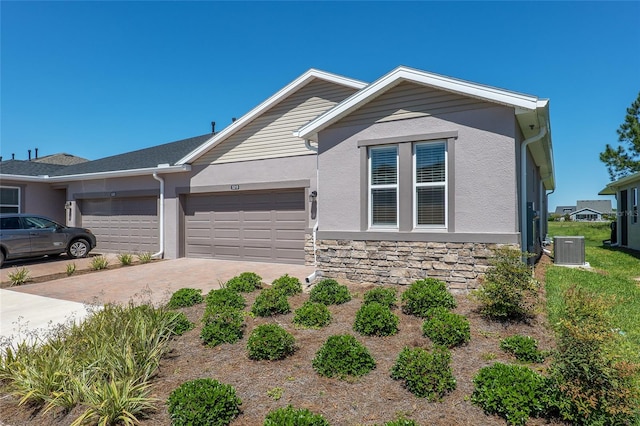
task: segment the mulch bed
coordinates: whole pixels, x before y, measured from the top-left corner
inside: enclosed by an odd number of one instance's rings
[[[471,324],[472,337],[469,344],[452,350],[452,368],[458,387],[439,402],[429,402],[408,392],[401,383],[390,378],[390,370],[404,346],[430,348],[433,344],[420,332],[423,320],[403,314],[398,308],[394,311],[400,317],[399,334],[389,337],[364,337],[352,330],[356,312],[361,306],[363,293],[373,287],[347,283],[355,297],[346,304],[329,307],[334,319],[329,326],[319,330],[297,329],[292,324],[293,313],[269,318],[246,318],[246,327],[243,339],[234,345],[225,344],[212,348],[203,346],[199,337],[204,304],[184,309],[188,318],[197,324],[196,328],[171,341],[171,353],[162,363],[158,374],[153,381],[153,396],[160,400],[157,411],[141,421],[142,425],[169,425],[170,421],[165,402],[171,392],[183,382],[197,378],[210,377],[234,386],[242,402],[242,413],[231,425],[261,425],[269,411],[289,404],[321,414],[333,425],[367,425],[382,424],[402,416],[414,420],[421,425],[504,425],[505,421],[499,417],[485,415],[481,409],[471,404],[470,396],[473,391],[473,378],[480,368],[491,365],[495,362],[516,363],[515,358],[499,350],[499,340],[514,334],[528,335],[538,340],[541,350],[553,349],[554,339],[543,315],[539,315],[528,323],[499,323],[488,321],[479,314],[477,303],[465,295],[456,295],[458,306],[454,312],[467,316]],[[362,378],[345,381],[320,377],[310,365],[315,354],[330,335],[351,333],[368,348],[377,363],[377,368]],[[253,361],[248,359],[246,349],[248,336],[256,326],[268,322],[278,323],[294,335],[299,348],[294,355],[280,361]],[[59,412],[44,413],[17,406],[16,400],[11,396],[0,399],[0,418],[8,425],[67,425],[82,412],[78,407],[67,415]],[[309,299],[307,294],[289,297],[292,312]],[[544,270],[550,261],[544,255],[535,273],[539,280],[544,278]],[[284,389],[281,398],[275,401],[267,392],[277,387]],[[245,294],[248,312],[258,293]],[[544,419],[531,419],[530,425],[554,424]],[[531,365],[535,369],[543,370],[545,365]],[[541,299],[544,304],[544,292],[542,288]]]

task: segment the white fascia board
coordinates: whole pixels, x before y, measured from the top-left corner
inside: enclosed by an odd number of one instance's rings
[[[417,70],[401,66],[392,71],[350,97],[326,113],[302,127],[293,135],[305,139],[311,139],[315,134],[334,123],[356,109],[403,81],[407,81],[432,87],[488,101],[507,105],[527,111],[532,111],[538,108],[539,99],[534,96],[522,94],[440,75]]]
[[[316,78],[356,89],[358,90],[366,86],[367,83],[314,69],[310,69],[243,116],[217,134],[181,159],[175,164],[181,164],[190,163],[194,161],[203,154],[239,130],[258,116],[287,97],[312,80]]]
[[[159,165],[156,167],[145,168],[126,170],[122,170],[103,172],[55,176],[43,175],[35,177],[33,176],[9,175],[4,174],[0,175],[0,180],[15,180],[31,182],[62,182],[77,181],[97,179],[115,178],[152,175],[153,173],[164,174],[187,172],[191,170],[191,166],[187,165],[173,166]]]
[[[589,208],[584,208],[570,213],[569,215],[571,216],[575,216],[575,215],[580,213],[586,211],[592,212],[598,214],[602,214],[602,212]]]

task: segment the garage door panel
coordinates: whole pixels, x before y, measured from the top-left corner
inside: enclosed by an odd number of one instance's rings
[[[156,252],[159,246],[158,235],[159,231],[158,220],[158,203],[155,197],[135,198],[84,199],[80,203],[82,226],[91,229],[97,239],[97,251],[119,253]]]
[[[185,207],[185,247],[187,256],[200,257],[212,257],[225,259],[304,263],[304,245],[306,221],[305,205],[306,201],[303,189],[292,190],[249,192],[238,192],[218,194],[200,194],[187,197]],[[207,238],[210,242],[210,251],[206,253],[201,252],[204,246],[200,243]],[[208,208],[210,213],[208,220],[201,221],[204,214],[203,208]],[[204,231],[203,226],[207,227],[211,232]]]

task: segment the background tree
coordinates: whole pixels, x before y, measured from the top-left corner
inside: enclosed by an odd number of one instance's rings
[[[607,143],[605,150],[600,155],[600,160],[606,164],[611,180],[613,181],[636,172],[640,172],[640,92],[637,98],[627,110],[625,120],[620,126],[617,132],[620,145],[616,149]]]

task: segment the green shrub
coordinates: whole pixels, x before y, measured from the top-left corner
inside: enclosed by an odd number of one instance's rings
[[[254,329],[249,337],[247,345],[248,353],[248,358],[256,360],[278,360],[287,357],[295,352],[295,337],[279,325],[275,324],[264,324],[258,326]]]
[[[474,378],[474,391],[470,400],[489,414],[496,414],[506,419],[508,424],[519,425],[525,425],[530,416],[536,417],[544,415],[548,412],[550,398],[546,390],[549,384],[545,377],[524,366],[510,365],[496,363],[492,366],[482,368]]]
[[[500,348],[506,352],[513,354],[518,360],[527,362],[540,363],[544,361],[545,356],[542,352],[538,350],[537,341],[530,336],[514,335],[500,341]]]
[[[532,315],[537,298],[538,286],[532,275],[532,268],[522,261],[523,256],[530,256],[516,249],[503,247],[495,250],[494,256],[490,261],[491,265],[484,277],[482,285],[473,293],[481,305],[481,312],[488,317],[499,320],[522,320]]]
[[[261,317],[265,317],[289,313],[291,310],[286,294],[274,288],[267,288],[262,290],[260,294],[256,298],[252,306],[251,311],[253,314]]]
[[[371,302],[365,304],[357,311],[353,329],[362,335],[371,336],[386,336],[395,335],[398,331],[398,326],[399,320],[397,316],[391,312],[390,308],[377,302]]]
[[[428,337],[436,344],[445,346],[450,348],[467,343],[470,339],[470,324],[466,317],[451,312],[447,309],[443,307],[431,308],[427,313],[428,319],[424,322],[422,327],[423,335]]]
[[[91,259],[90,268],[91,269],[95,271],[102,270],[107,268],[109,263],[107,258],[102,255],[98,255],[100,256],[96,256]]]
[[[456,307],[456,302],[452,295],[447,291],[446,284],[439,280],[432,278],[425,278],[427,279],[418,280],[412,283],[407,290],[403,292],[401,297],[402,303],[402,311],[406,314],[412,315],[423,318],[427,318],[427,311],[432,308],[441,307],[452,309]]]
[[[244,272],[239,275],[232,278],[225,283],[224,287],[235,291],[240,292],[249,293],[261,288],[262,284],[262,278],[258,275],[252,272]]]
[[[302,293],[302,285],[298,278],[292,277],[286,274],[273,281],[272,286],[275,289],[283,293],[287,296],[292,296],[299,293]]]
[[[18,268],[16,267],[14,272],[10,272],[8,275],[9,280],[12,286],[18,285],[22,285],[30,279],[30,274],[29,270],[25,267]]]
[[[570,287],[565,294],[566,307],[563,317],[556,327],[557,339],[557,351],[550,369],[550,375],[557,390],[555,397],[558,412],[563,419],[574,424],[600,425],[637,424],[640,420],[640,366],[622,359],[617,351],[622,347],[622,339],[612,325],[610,313],[611,303],[602,298],[575,287]]]
[[[395,288],[377,287],[368,291],[364,295],[364,303],[366,304],[376,302],[382,305],[387,306],[391,308],[395,307],[397,302],[397,289]]]
[[[191,330],[195,328],[195,324],[189,320],[183,312],[172,312],[168,314],[173,315],[171,321],[171,326],[172,334],[177,335],[182,335],[187,331]]]
[[[121,253],[123,254],[118,254],[117,257],[118,260],[122,266],[128,266],[132,264],[133,260],[133,255],[128,253]]]
[[[294,313],[293,323],[300,326],[310,328],[320,328],[329,324],[332,318],[329,310],[325,304],[307,301],[298,309]]]
[[[344,378],[348,376],[361,376],[366,374],[376,367],[376,363],[366,347],[361,344],[354,336],[346,334],[344,335],[336,335],[330,336],[316,354],[312,362],[312,365],[315,371],[322,376]]]
[[[207,294],[206,299],[207,309],[215,309],[223,307],[228,307],[242,310],[246,305],[246,301],[242,295],[236,291],[228,288],[224,288],[220,289],[213,289]]]
[[[454,377],[450,366],[451,356],[449,350],[443,347],[435,346],[432,353],[420,348],[412,348],[405,347],[401,352],[391,370],[391,377],[396,380],[403,380],[405,388],[415,395],[422,398],[426,398],[431,401],[438,400],[456,387],[456,381]]]
[[[173,309],[183,307],[189,307],[203,302],[202,290],[198,289],[190,288],[182,288],[173,293],[167,305],[168,308]]]
[[[234,387],[209,378],[203,378],[185,382],[171,393],[168,399],[168,409],[173,426],[203,426],[208,425],[219,426],[228,425],[240,412],[241,399],[237,395]]]
[[[241,339],[243,335],[244,321],[242,311],[231,307],[226,307],[222,306],[214,309],[206,309],[203,319],[203,326],[200,336],[204,344],[212,347],[224,343],[234,343]]]
[[[280,408],[270,411],[267,415],[263,424],[263,426],[330,426],[329,422],[321,415],[313,413],[307,409],[296,409],[290,405],[285,408]]]
[[[385,423],[384,426],[418,426],[418,425],[415,421],[407,419],[401,419],[390,421]]]
[[[332,279],[323,279],[314,286],[311,290],[309,300],[313,302],[322,303],[326,305],[341,304],[345,303],[351,300],[351,296],[347,287],[338,283],[338,282]]]

